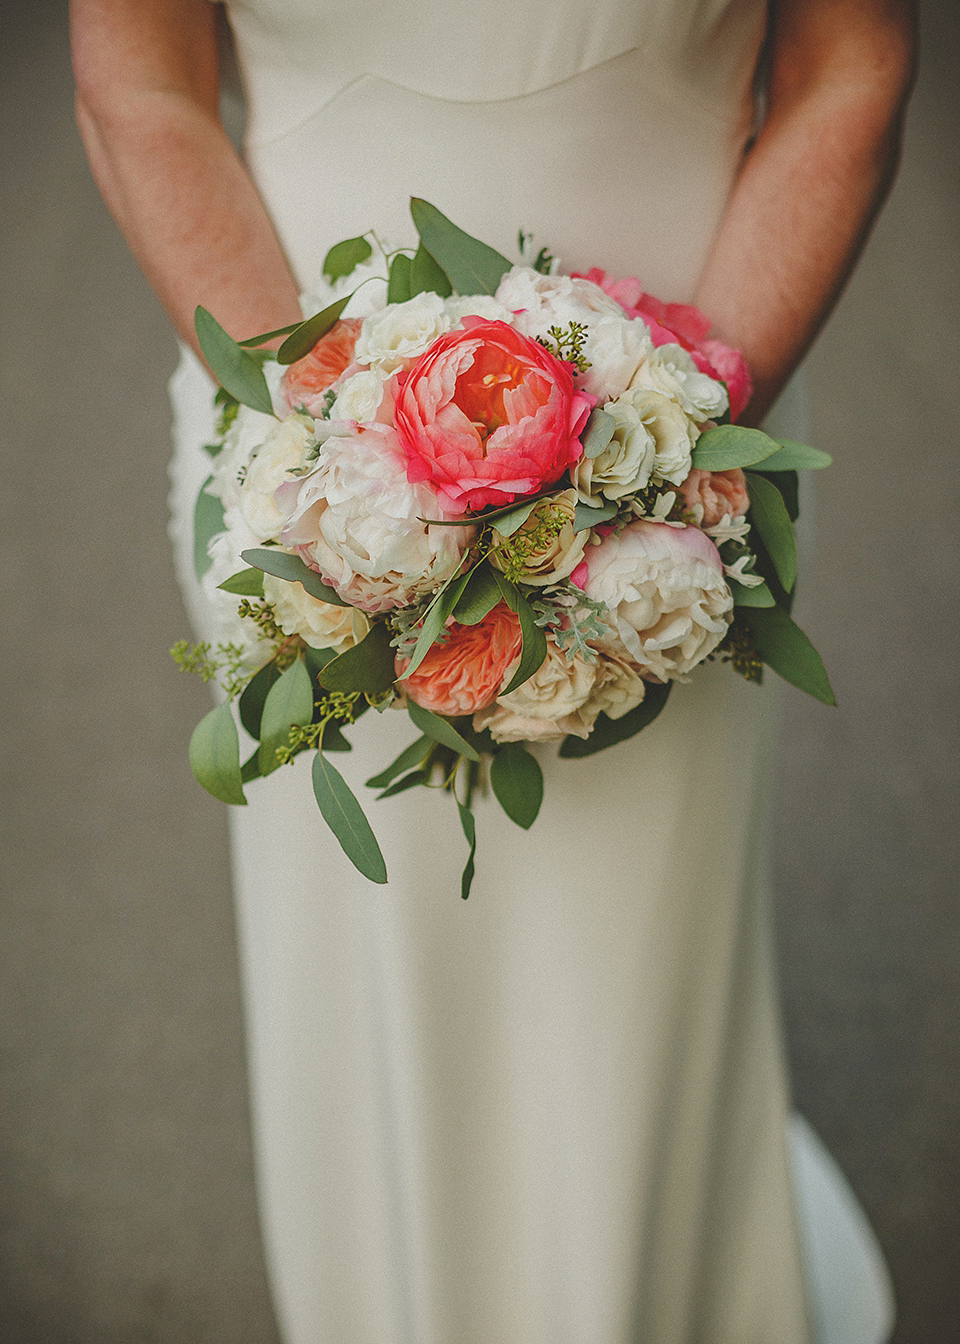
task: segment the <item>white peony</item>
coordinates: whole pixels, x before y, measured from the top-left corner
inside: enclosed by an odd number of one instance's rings
[[[327,439],[316,468],[306,476],[282,485],[277,498],[286,519],[280,537],[283,544],[295,548],[345,600],[371,613],[409,604],[437,587],[453,574],[475,533],[472,527],[430,527],[419,519],[450,517],[430,485],[408,482],[405,459],[393,429],[377,424]]]
[[[338,653],[354,646],[362,640],[371,628],[369,618],[357,608],[340,606],[320,600],[307,593],[300,583],[290,582],[265,573],[263,584],[265,600],[273,606],[278,624],[286,635],[298,635],[313,648],[332,648]]]
[[[689,353],[678,344],[665,344],[654,349],[638,370],[630,384],[631,388],[651,388],[672,400],[687,414],[699,423],[715,418],[726,411],[729,405],[726,390],[722,383],[699,371]]]
[[[609,607],[618,638],[634,663],[661,680],[683,678],[718,645],[726,632],[733,605],[733,597],[725,581],[721,559],[713,543],[697,527],[673,528],[661,523],[639,521],[625,528],[619,536],[612,533],[586,551],[587,577],[583,588],[588,597]]]
[[[422,354],[435,339],[449,331],[455,324],[442,299],[434,292],[424,292],[403,303],[391,304],[383,311],[365,319],[354,350],[354,358],[357,363],[370,366],[382,375],[388,375]]]
[[[274,497],[275,490],[289,477],[289,473],[302,465],[306,450],[315,443],[314,423],[311,417],[296,413],[288,416],[276,426],[253,454],[237,490],[237,507],[245,522],[259,542],[276,536],[283,524],[283,516]]]
[[[587,738],[601,707],[587,707],[595,686],[603,672],[600,660],[588,661],[577,655],[570,659],[548,635],[546,659],[536,673],[514,691],[498,697],[494,704],[475,713],[473,723],[477,732],[488,727],[495,742],[557,740],[569,734]]]

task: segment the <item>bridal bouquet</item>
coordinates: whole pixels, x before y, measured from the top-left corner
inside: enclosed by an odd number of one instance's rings
[[[404,710],[418,736],[398,758],[367,783],[385,797],[417,785],[445,785],[455,800],[470,850],[461,893],[469,893],[476,844],[471,795],[487,764],[492,792],[517,825],[531,826],[543,795],[542,772],[525,744],[558,740],[561,757],[580,757],[634,736],[662,711],[672,685],[715,657],[753,681],[765,665],[826,703],[834,702],[820,658],[788,614],[796,575],[797,469],[827,465],[827,455],[732,423],[750,395],[749,375],[738,353],[708,337],[709,321],[694,308],[654,300],[636,280],[557,274],[547,252],[520,266],[460,230],[424,200],[410,204],[420,245],[391,254],[361,236],[332,247],[323,268],[338,297],[297,326],[235,342],[203,308],[196,311],[198,340],[219,383],[220,436],[197,510],[197,571],[223,615],[223,641],[174,647],[180,666],[219,681],[228,699],[204,717],[191,738],[190,759],[197,780],[223,802],[245,803],[243,786],[310,749],[318,808],[357,868],[377,883],[387,880],[383,857],[359,803],[328,757],[349,747],[344,731],[367,710]],[[243,765],[232,702],[256,749]],[[255,350],[284,336],[276,355]]]

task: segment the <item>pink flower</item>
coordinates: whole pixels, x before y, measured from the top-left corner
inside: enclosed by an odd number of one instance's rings
[[[351,364],[356,342],[363,324],[361,319],[341,319],[318,341],[309,354],[288,367],[282,378],[281,389],[287,404],[291,410],[304,406],[313,414],[318,414],[323,407],[324,395]]]
[[[737,468],[719,472],[713,472],[693,468],[679,489],[688,509],[694,514],[698,527],[707,528],[716,526],[725,515],[735,517],[745,515],[749,507],[749,497],[743,471]]]
[[[403,684],[409,697],[422,707],[439,714],[455,716],[470,714],[493,703],[503,684],[508,670],[520,655],[522,642],[519,618],[501,602],[478,624],[471,626],[454,624],[449,627],[446,641],[431,648],[415,672]],[[401,675],[409,660],[397,658],[397,675]]]
[[[571,367],[503,322],[466,318],[462,328],[437,339],[406,375],[397,375],[395,425],[408,462],[410,482],[429,481],[446,499],[454,512],[508,504],[555,481],[583,454],[579,437],[594,399],[574,389]]]
[[[726,383],[729,398],[731,419],[736,421],[749,402],[753,389],[748,367],[740,352],[715,339],[707,339],[711,320],[693,305],[663,302],[644,292],[640,281],[635,276],[616,280],[600,268],[592,268],[583,278],[590,280],[619,302],[628,316],[641,318],[649,326],[654,346],[674,343],[679,344],[690,353],[699,371]]]

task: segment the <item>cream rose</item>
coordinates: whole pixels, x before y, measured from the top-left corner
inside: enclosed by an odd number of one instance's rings
[[[676,403],[684,412],[699,423],[716,418],[728,409],[728,397],[723,384],[698,370],[691,356],[678,344],[665,344],[654,349],[637,371],[630,384],[631,389],[645,387],[659,392]]]
[[[503,536],[494,525],[489,560],[501,572],[516,564],[516,577],[521,583],[541,587],[567,578],[582,560],[589,530],[585,529],[578,533],[573,529],[577,496],[573,488],[537,500],[528,518],[510,537]]]
[[[325,602],[308,594],[300,583],[293,583],[265,573],[263,584],[265,600],[273,606],[278,624],[286,635],[299,635],[309,646],[317,649],[330,648],[339,653],[358,644],[370,630],[370,620],[361,610]]]
[[[579,655],[570,658],[548,635],[546,658],[538,671],[514,691],[498,697],[494,704],[476,713],[473,721],[476,729],[489,728],[495,742],[557,740],[569,734],[584,738],[588,736],[600,709],[588,705],[593,689],[602,672],[600,660],[588,662]]]
[[[611,719],[619,719],[642,702],[646,689],[646,684],[642,678],[640,667],[626,654],[604,650],[599,653],[600,670],[591,695],[584,708],[588,712],[604,713]]]

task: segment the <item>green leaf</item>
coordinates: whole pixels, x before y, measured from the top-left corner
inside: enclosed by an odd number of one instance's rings
[[[441,297],[449,297],[453,291],[447,275],[421,243],[411,262],[409,280],[411,298],[422,292],[435,292]]]
[[[228,804],[245,804],[246,800],[242,790],[239,754],[239,735],[229,704],[222,703],[205,715],[194,729],[189,746],[189,760],[195,778],[213,796]]]
[[[340,597],[334,589],[325,584],[317,573],[311,569],[297,556],[272,547],[251,549],[241,552],[241,558],[253,567],[290,582],[300,582],[308,594],[318,599],[337,606],[346,607],[351,605]]]
[[[248,784],[261,777],[261,773],[259,765],[258,752],[256,750],[241,767],[241,783]]]
[[[508,694],[525,682],[538,670],[546,658],[547,644],[545,632],[536,625],[534,612],[530,604],[515,585],[511,583],[498,571],[494,571],[494,577],[507,604],[519,617],[521,627],[522,643],[521,657],[517,668],[508,685],[500,694]]]
[[[395,778],[414,766],[421,764],[432,745],[432,739],[422,734],[400,754],[391,764],[378,774],[366,781],[367,787],[378,789],[386,788]]]
[[[258,757],[261,774],[265,776],[278,767],[277,748],[288,745],[290,727],[294,725],[305,726],[311,722],[313,711],[313,689],[310,676],[303,662],[297,659],[270,688],[266,696],[261,717],[261,740]]]
[[[397,253],[390,264],[386,303],[390,304],[408,301],[412,297],[411,290],[411,258],[403,253]]]
[[[195,329],[200,347],[213,374],[228,393],[247,406],[270,416],[274,414],[271,397],[260,364],[237,343],[205,308],[198,306],[195,311]]]
[[[456,799],[462,828],[469,846],[468,857],[461,877],[461,896],[465,901],[469,896],[475,874],[476,832],[475,818],[470,808]]]
[[[297,326],[294,332],[285,340],[276,353],[277,362],[284,365],[289,365],[309,354],[320,339],[334,326],[352,297],[352,293],[329,305],[329,306]]]
[[[767,550],[783,588],[788,592],[792,590],[796,579],[797,567],[797,553],[792,524],[784,500],[776,486],[763,476],[752,472],[746,472],[746,479],[750,500],[749,522],[755,527]]]
[[[281,675],[275,663],[270,661],[256,673],[244,689],[239,699],[238,706],[241,722],[248,734],[255,739],[260,739],[263,708],[268,692]]]
[[[775,606],[768,609],[750,609],[742,612],[742,618],[748,625],[757,651],[762,661],[786,681],[828,705],[835,705],[836,701],[822,660],[810,640],[782,608]]]
[[[375,883],[384,884],[387,880],[387,870],[379,845],[359,803],[340,774],[322,753],[318,751],[313,762],[312,773],[314,794],[322,815],[347,856],[360,873]]]
[[[257,347],[271,340],[291,334],[302,325],[302,319],[287,326],[244,339],[237,343],[242,347]]]
[[[496,522],[496,529],[504,537],[512,536],[528,519],[538,500],[534,499],[525,502],[518,506],[512,506],[506,511],[498,514]]]
[[[701,470],[718,471],[750,466],[767,459],[780,450],[780,445],[762,431],[728,423],[707,431],[698,439],[692,454],[692,466]]]
[[[212,560],[208,553],[208,546],[213,537],[224,531],[225,524],[223,503],[221,499],[207,493],[206,486],[214,479],[210,475],[198,495],[194,511],[194,569],[197,580],[201,580],[212,564]]]
[[[409,677],[419,666],[439,635],[465,588],[469,578],[469,572],[451,581],[438,593],[425,616],[409,664],[397,681],[402,681]]]
[[[645,728],[660,714],[668,699],[672,683],[648,683],[644,699],[640,704],[618,719],[611,719],[601,712],[589,737],[585,740],[569,734],[561,744],[558,754],[564,758],[583,758],[630,738]]]
[[[609,501],[598,507],[589,506],[579,502],[575,505],[574,518],[574,529],[577,533],[595,526],[614,517],[618,510],[618,504],[613,501]]]
[[[476,625],[485,618],[501,599],[500,589],[488,565],[480,563],[468,575],[466,584],[452,611],[455,620],[462,625]]]
[[[418,785],[426,785],[429,781],[430,776],[429,771],[422,769],[416,769],[393,783],[378,794],[377,801],[392,797]]]
[[[322,273],[333,283],[338,279],[348,276],[361,264],[372,256],[372,247],[365,237],[361,236],[345,240],[333,246],[328,252],[323,263]]]
[[[409,716],[416,727],[430,739],[443,745],[474,762],[479,762],[480,758],[475,750],[447,719],[427,710],[410,700],[407,706]]]
[[[325,665],[319,673],[320,683],[329,690],[349,692],[357,691],[374,694],[387,690],[392,686],[396,677],[395,664],[395,649],[390,645],[391,631],[383,621],[372,624],[368,633],[360,643],[338,655]]]
[[[519,743],[510,743],[502,748],[494,757],[491,765],[490,776],[493,792],[501,806],[511,820],[524,829],[529,829],[536,819],[542,803],[544,787],[542,770],[537,760]]]
[[[740,607],[766,608],[775,606],[776,602],[772,592],[766,583],[754,586],[746,587],[734,581],[731,585],[735,606]]]
[[[764,462],[764,470],[776,471],[817,470],[830,466],[834,460],[829,454],[821,450],[789,440],[780,440],[780,450]]]
[[[761,475],[773,483],[780,492],[785,504],[791,521],[795,521],[799,515],[799,479],[796,471],[774,471],[768,470],[767,463],[776,460],[776,455],[755,468],[755,474]]]
[[[600,455],[608,446],[616,429],[616,419],[607,412],[599,408],[595,408],[591,412],[581,438],[584,454],[588,458],[593,459]]]
[[[471,295],[483,293],[494,294],[504,274],[512,268],[510,262],[492,248],[467,234],[456,226],[435,207],[423,199],[413,197],[410,204],[412,217],[423,245],[445,272],[458,294]]]
[[[218,585],[218,589],[236,595],[252,597],[263,597],[263,571],[256,568],[247,568],[232,575]]]

